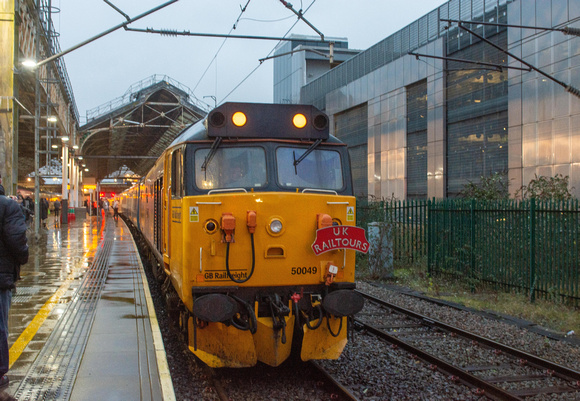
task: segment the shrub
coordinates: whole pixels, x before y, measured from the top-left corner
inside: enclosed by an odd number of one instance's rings
[[[486,177],[482,176],[479,183],[470,182],[463,187],[459,194],[460,197],[479,200],[494,200],[509,199],[509,183],[506,172],[498,172]]]
[[[568,200],[573,197],[569,188],[569,176],[563,176],[557,173],[555,177],[536,176],[527,186],[523,185],[516,193],[516,197],[520,197],[523,199],[529,199],[534,198],[540,200]]]

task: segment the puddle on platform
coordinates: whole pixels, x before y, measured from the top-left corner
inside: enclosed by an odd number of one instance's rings
[[[122,316],[123,319],[148,319],[149,317],[150,316],[141,315],[135,316],[137,315],[131,314],[127,314]]]
[[[135,304],[135,299],[133,298],[117,297],[104,295],[100,298],[103,299],[113,301],[122,302],[131,304]]]

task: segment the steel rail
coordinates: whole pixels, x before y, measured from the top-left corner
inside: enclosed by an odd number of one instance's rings
[[[339,399],[343,399],[355,401],[358,401],[358,398],[353,394],[351,392],[348,388],[343,385],[338,381],[327,371],[322,367],[314,360],[309,361],[310,365],[326,378],[332,385],[335,388],[339,391]]]
[[[422,320],[425,324],[443,329],[447,331],[455,333],[470,340],[483,344],[491,348],[496,349],[520,359],[524,360],[538,369],[547,369],[554,371],[555,375],[565,380],[576,382],[580,381],[580,372],[563,366],[528,353],[495,341],[442,322],[385,301],[363,292],[356,290],[364,297],[374,302],[392,309],[409,316]]]
[[[503,389],[477,377],[466,371],[446,361],[424,351],[404,341],[358,319],[354,318],[355,325],[380,338],[403,349],[436,367],[437,370],[449,376],[450,378],[455,377],[460,381],[469,387],[475,387],[484,391],[484,394],[489,398],[496,400],[522,401],[523,399],[512,394]]]

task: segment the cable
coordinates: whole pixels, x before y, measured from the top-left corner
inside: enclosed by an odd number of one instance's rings
[[[226,251],[226,271],[228,278],[229,278],[236,283],[243,283],[249,280],[252,276],[254,271],[255,265],[255,252],[254,239],[254,235],[252,232],[250,235],[251,240],[252,256],[252,265],[251,270],[247,278],[239,280],[234,277],[230,272],[229,263],[229,253],[230,245],[229,241],[227,244]]]
[[[238,84],[225,96],[221,100],[220,104],[222,103],[235,91],[263,64],[263,60]],[[297,19],[297,20],[283,36],[285,38],[300,20],[300,18]],[[313,0],[312,2],[302,14],[303,15],[309,10],[316,1],[317,0]],[[266,58],[270,56],[274,51],[277,47],[279,45],[280,41],[274,47],[271,51],[270,51],[266,57]]]
[[[425,60],[423,58],[419,58],[419,61],[421,61],[427,65],[435,69],[436,70],[441,72],[445,70],[444,68],[439,68],[434,65],[429,63]]]
[[[290,16],[286,17],[274,20],[263,20],[251,18],[243,18],[240,20],[248,20],[258,22],[270,23],[273,22],[278,22],[293,18],[295,16]]]
[[[314,308],[318,311],[319,316],[317,324],[316,323],[313,327],[310,323],[310,318],[313,316],[306,316],[305,323],[307,327],[311,330],[316,330],[321,324],[324,319],[324,314],[322,309],[321,304],[317,304]]]
[[[343,321],[342,322],[343,317],[338,317],[340,320],[339,329],[338,327],[338,332],[335,334],[332,330],[330,323],[330,315],[328,315],[326,316],[327,324],[327,328],[330,334],[334,337],[338,337],[342,329]]]
[[[193,93],[205,76],[207,72],[217,57],[219,53],[225,44],[228,38],[225,38],[212,59],[205,70],[193,89],[192,91]],[[241,17],[246,10],[251,0],[248,0],[246,4],[241,10],[240,14],[237,19],[228,33],[228,36],[234,30],[235,30],[241,18]]]

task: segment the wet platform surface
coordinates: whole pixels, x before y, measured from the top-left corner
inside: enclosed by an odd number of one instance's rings
[[[51,215],[48,220],[48,228],[44,229],[37,240],[30,238],[30,260],[21,270],[22,280],[18,282],[9,316],[10,386],[6,391],[20,400],[172,400],[174,397],[160,334],[139,257],[130,233],[122,220],[116,221],[109,217],[105,220],[89,217],[71,222],[67,225],[56,226]]]

